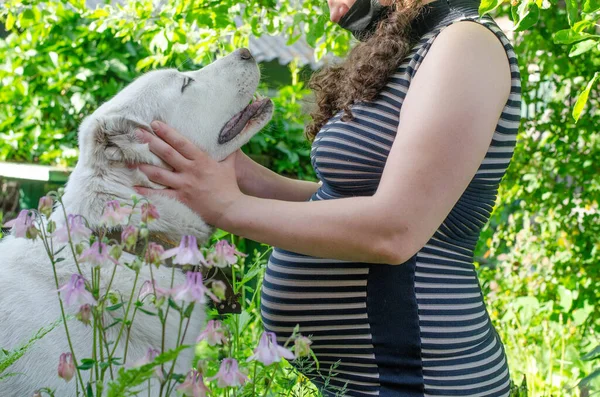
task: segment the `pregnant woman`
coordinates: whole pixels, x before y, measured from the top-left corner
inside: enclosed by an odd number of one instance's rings
[[[514,51],[506,37],[490,17],[478,18],[478,0],[371,0],[329,0],[331,20],[352,32],[360,40],[343,63],[327,67],[311,78],[318,105],[305,132],[312,141],[311,162],[321,183],[292,180],[269,171],[239,152],[217,163],[163,123],[153,123],[157,136],[141,133],[151,150],[174,167],[172,171],[148,165],[138,166],[154,181],[170,188],[164,192],[186,203],[209,223],[226,231],[277,247],[269,260],[262,291],[262,315],[265,328],[285,341],[297,323],[303,335],[312,335],[313,347],[325,376],[330,366],[339,361],[331,385],[346,386],[346,396],[508,396],[509,372],[503,346],[489,318],[473,264],[473,250],[494,206],[499,185],[512,158],[520,117],[520,77]],[[158,192],[140,188],[139,192],[148,196]]]

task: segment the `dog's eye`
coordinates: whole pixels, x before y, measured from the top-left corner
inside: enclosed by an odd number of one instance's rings
[[[188,77],[186,76],[184,79],[183,84],[181,88],[181,92],[183,93],[185,89],[189,85],[196,80],[192,79],[194,78]]]

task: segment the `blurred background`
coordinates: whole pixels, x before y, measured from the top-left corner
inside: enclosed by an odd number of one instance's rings
[[[77,128],[83,118],[141,73],[156,68],[196,69],[239,47],[249,47],[262,69],[263,81],[259,91],[272,97],[277,107],[273,121],[243,149],[258,162],[286,176],[315,180],[309,160],[310,146],[302,132],[313,100],[305,84],[313,71],[344,56],[353,43],[348,33],[329,22],[326,0],[252,0],[241,2],[231,0],[115,1],[22,1],[8,0],[0,4],[0,223],[14,218],[20,209],[37,207],[39,196],[64,184],[78,157]],[[523,89],[522,123],[515,155],[501,186],[493,216],[480,238],[475,257],[488,309],[506,347],[513,381],[531,396],[590,396],[600,392],[600,207],[600,113],[599,109],[600,35],[600,0],[483,0],[480,12],[489,12],[512,40],[520,61]],[[263,252],[268,248],[249,241],[237,242],[248,252]]]

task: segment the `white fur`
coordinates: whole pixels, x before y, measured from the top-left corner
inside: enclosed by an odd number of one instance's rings
[[[175,70],[162,70],[150,72],[140,77],[85,119],[79,130],[79,160],[65,188],[64,200],[67,212],[84,215],[93,226],[98,225],[105,202],[113,198],[129,202],[135,185],[160,187],[150,182],[142,173],[128,169],[126,163],[142,162],[165,166],[163,162],[148,150],[148,145],[137,142],[134,132],[137,127],[149,128],[150,121],[158,119],[168,123],[219,162],[244,144],[267,123],[272,114],[272,106],[258,119],[248,125],[242,133],[226,144],[217,144],[218,135],[224,124],[249,103],[258,85],[259,73],[256,62],[239,57],[241,52],[237,51],[200,70],[182,73]],[[34,242],[9,236],[0,243],[0,348],[11,350],[25,342],[41,328],[61,318],[54,278],[49,260],[39,239]],[[0,382],[0,397],[27,397],[40,387],[49,387],[56,390],[56,396],[66,397],[75,395],[75,378],[68,384],[57,376],[58,356],[69,349],[62,324],[42,339],[7,371],[18,374]],[[164,197],[157,197],[152,200],[162,217],[149,225],[151,231],[164,233],[177,242],[182,235],[195,235],[201,243],[210,235],[211,229],[199,216],[180,202]],[[148,346],[160,348],[160,325],[157,318],[138,313],[132,331],[127,362],[132,363],[144,356]],[[70,333],[78,359],[91,357],[91,329],[74,320],[69,322]],[[131,290],[135,272],[120,266],[111,289],[125,295]],[[64,285],[76,269],[66,249],[61,255],[68,259],[57,265],[59,284]],[[194,343],[203,323],[203,308],[197,308],[187,334],[186,343]],[[174,347],[179,317],[171,313],[168,320],[167,348]],[[176,372],[185,373],[192,363],[193,349],[187,349],[179,358]],[[160,286],[168,287],[172,269],[162,267],[154,272]],[[151,277],[146,266],[141,270],[139,285]],[[63,223],[62,211],[55,211],[51,217],[58,223]],[[191,77],[195,80],[181,93],[185,76]],[[118,325],[110,329],[108,340],[115,339]],[[184,275],[177,270],[175,284],[183,283]],[[120,344],[116,356],[121,358],[125,344]],[[152,395],[157,395],[158,389],[155,384]],[[82,371],[86,379],[90,371]],[[110,278],[104,273],[104,282]]]

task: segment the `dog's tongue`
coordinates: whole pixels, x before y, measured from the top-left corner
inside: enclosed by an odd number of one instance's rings
[[[221,144],[227,143],[240,133],[245,127],[249,120],[262,110],[265,105],[269,102],[269,98],[263,98],[265,99],[255,101],[231,118],[224,126],[221,130],[218,139],[218,143]]]

